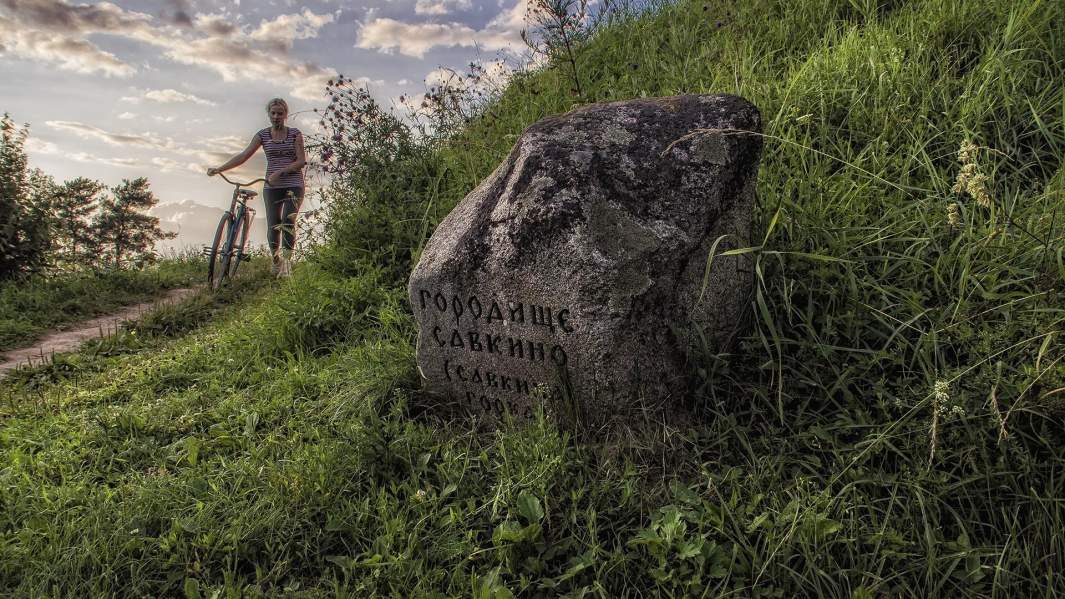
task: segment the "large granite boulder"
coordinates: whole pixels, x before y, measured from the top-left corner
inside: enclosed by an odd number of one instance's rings
[[[748,245],[761,138],[744,131],[760,131],[760,113],[741,97],[725,95],[686,95],[590,105],[539,121],[524,132],[504,162],[438,225],[409,281],[409,297],[420,328],[416,359],[428,390],[478,414],[527,416],[542,401],[551,414],[597,426],[640,410],[682,412],[693,349],[726,350],[732,346],[746,318],[753,281],[750,255],[716,256],[707,270],[712,245],[724,235],[715,252]]]

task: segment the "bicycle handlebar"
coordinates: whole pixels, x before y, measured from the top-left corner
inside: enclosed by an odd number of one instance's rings
[[[261,182],[265,182],[265,178],[259,178],[247,183],[234,182],[230,180],[225,176],[223,172],[215,173],[222,177],[225,181],[238,187],[248,187],[256,183]]]

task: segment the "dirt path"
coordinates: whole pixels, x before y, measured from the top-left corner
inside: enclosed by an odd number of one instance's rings
[[[13,349],[0,353],[0,378],[9,371],[22,366],[37,366],[50,362],[53,354],[76,350],[84,341],[116,333],[122,322],[135,319],[158,306],[177,303],[199,290],[199,287],[172,289],[159,299],[125,307],[116,312],[78,323],[71,323],[66,330],[53,330],[35,342],[33,346]]]

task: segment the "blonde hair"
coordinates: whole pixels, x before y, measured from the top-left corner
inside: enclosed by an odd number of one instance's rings
[[[276,105],[279,105],[284,109],[286,116],[289,112],[289,108],[285,100],[276,96],[275,98],[269,100],[266,106],[266,111],[269,112],[272,107]]]

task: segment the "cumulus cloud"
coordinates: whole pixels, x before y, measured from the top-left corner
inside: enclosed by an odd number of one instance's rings
[[[448,14],[454,11],[469,11],[472,7],[472,0],[417,0],[415,7],[415,13],[419,15],[441,15]]]
[[[118,6],[109,2],[100,2],[96,4],[86,4],[72,5],[62,0],[0,0],[0,5],[22,25],[56,33],[87,33],[91,32],[108,33],[133,37],[150,38],[155,28],[151,25],[152,17],[148,14],[125,10]]]
[[[254,47],[242,39],[209,37],[190,41],[166,51],[166,56],[179,63],[201,67],[216,71],[226,82],[252,80],[289,80],[293,95],[302,99],[316,99],[321,96],[327,80],[337,76],[337,71],[308,62],[301,61],[287,57],[279,58],[276,54],[276,48],[269,50]]]
[[[7,15],[0,15],[0,45],[5,51],[20,57],[55,63],[61,68],[83,73],[102,73],[108,76],[128,76],[136,72],[133,66],[94,45],[88,38],[91,34],[104,34],[137,40],[161,49],[166,57],[176,62],[213,70],[229,81],[289,79],[294,96],[304,99],[319,98],[326,81],[337,74],[335,70],[295,58],[290,53],[294,40],[314,38],[321,28],[335,20],[333,14],[317,14],[307,9],[297,14],[282,15],[263,22],[251,32],[228,21],[224,15],[190,15],[188,1],[170,0],[161,20],[144,13],[127,10],[109,2],[73,5],[63,0],[0,0],[0,7]]]
[[[131,120],[136,118],[137,114],[127,111],[119,114],[117,118],[124,120]]]
[[[208,106],[214,106],[215,103],[198,97],[193,94],[185,93],[172,89],[165,89],[163,90],[149,90],[143,95],[146,99],[161,103],[193,103]]]
[[[0,16],[0,48],[18,57],[49,62],[57,65],[60,69],[84,74],[101,73],[107,76],[125,77],[134,74],[134,68],[122,61],[113,54],[102,50],[87,40],[52,34],[45,31],[21,28],[13,21]]]
[[[478,47],[488,50],[507,50],[512,51],[521,44],[520,32],[523,26],[528,0],[520,0],[512,8],[506,9],[489,22],[484,28],[477,30],[459,22],[443,23],[409,23],[389,18],[373,18],[364,23],[359,29],[356,47],[364,49],[374,49],[384,52],[396,51],[407,56],[422,58],[428,50],[437,47]]]
[[[274,19],[268,21],[264,20],[249,36],[253,40],[269,42],[286,51],[291,49],[294,40],[316,38],[321,27],[334,21],[333,14],[316,14],[305,7],[301,14],[280,15]]]

